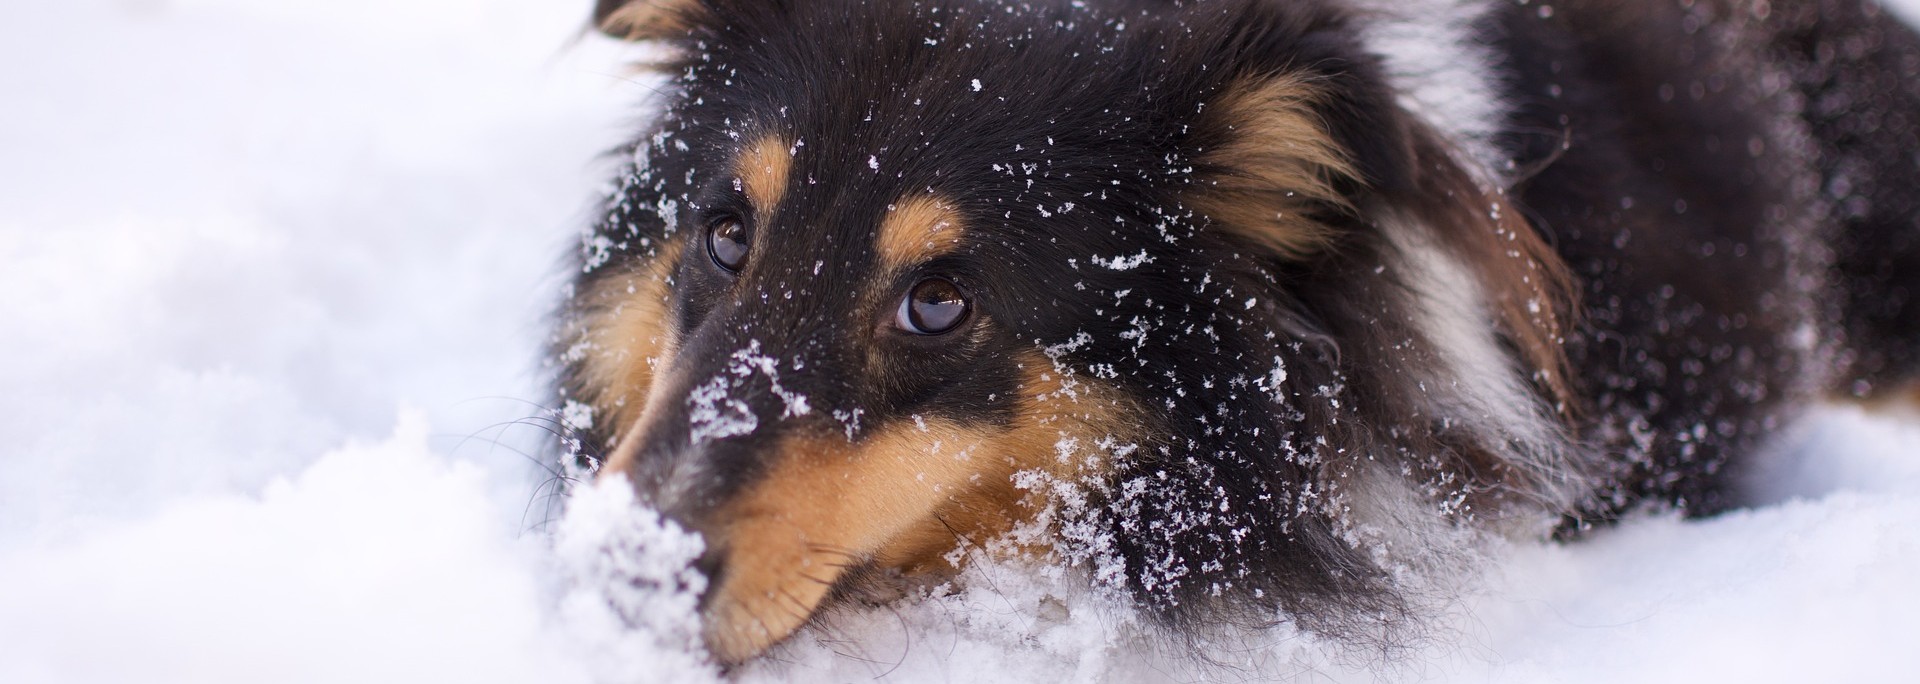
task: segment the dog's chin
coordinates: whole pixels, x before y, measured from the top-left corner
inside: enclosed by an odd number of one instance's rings
[[[702,630],[706,648],[717,662],[730,666],[751,660],[789,638],[830,606],[847,603],[873,605],[897,600],[954,575],[955,569],[944,562],[922,559],[909,565],[890,564],[874,557],[888,554],[853,555],[830,544],[809,542],[807,537],[783,532],[777,524],[765,531],[744,533],[728,545],[733,551],[715,577],[716,581],[703,600]]]
[[[734,667],[775,649],[806,626],[839,607],[877,606],[895,602],[924,592],[956,574],[952,567],[905,569],[883,566],[871,560],[844,567],[830,586],[817,584],[812,577],[802,577],[803,569],[789,569],[784,580],[774,579],[775,586],[826,587],[816,597],[812,592],[792,597],[802,601],[813,598],[804,611],[782,593],[727,583],[710,594],[702,613],[704,643],[715,662]]]
[[[836,545],[812,542],[810,536],[776,520],[759,525],[738,526],[728,540],[726,556],[703,603],[703,634],[708,650],[718,662],[731,665],[751,659],[798,630],[828,598],[832,589],[854,561]]]
[[[785,583],[726,591],[716,596],[703,613],[703,641],[714,660],[726,666],[734,666],[752,659],[784,640],[807,623],[828,592],[807,589],[813,582],[805,579],[796,579]]]

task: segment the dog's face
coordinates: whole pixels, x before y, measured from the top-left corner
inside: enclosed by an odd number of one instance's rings
[[[601,26],[630,37],[667,39],[678,52],[664,69],[671,87],[658,128],[634,147],[635,164],[590,243],[562,340],[569,396],[592,407],[604,472],[627,475],[646,501],[706,536],[711,587],[703,602],[709,648],[730,663],[753,656],[799,627],[855,569],[942,570],[956,545],[993,539],[1033,520],[1067,484],[1119,512],[1152,487],[1165,505],[1204,503],[1207,525],[1295,505],[1321,457],[1303,426],[1338,422],[1286,404],[1343,382],[1326,335],[1290,288],[1327,266],[1316,264],[1359,219],[1366,188],[1407,182],[1375,167],[1398,146],[1385,95],[1366,89],[1365,62],[1329,58],[1346,50],[1339,17],[1299,10],[1291,54],[1256,52],[1223,21],[1190,21],[1127,10],[959,2],[881,6],[846,0],[602,0]],[[1285,453],[1254,482],[1215,482],[1202,460]],[[1192,521],[1151,541],[1118,541],[1114,554],[1143,557],[1203,528]],[[1124,578],[1132,586],[1181,583],[1182,573]],[[1221,555],[1274,552],[1236,536]],[[1165,485],[1169,467],[1210,474]],[[1111,486],[1120,476],[1143,474],[1132,488]]]

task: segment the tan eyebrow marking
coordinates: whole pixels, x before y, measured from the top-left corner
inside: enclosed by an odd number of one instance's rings
[[[735,163],[736,180],[756,211],[763,215],[770,214],[779,206],[787,187],[793,157],[788,151],[791,147],[777,136],[767,135],[757,139],[742,152]]]
[[[875,249],[884,267],[890,270],[898,270],[949,252],[956,248],[965,234],[965,227],[953,204],[936,195],[924,194],[900,199],[881,221],[875,240]]]

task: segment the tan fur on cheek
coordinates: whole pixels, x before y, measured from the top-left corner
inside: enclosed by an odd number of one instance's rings
[[[1331,236],[1312,214],[1323,207],[1349,208],[1334,186],[1337,180],[1357,178],[1357,173],[1314,110],[1320,93],[1301,77],[1279,76],[1235,82],[1205,110],[1200,128],[1231,131],[1226,142],[1199,155],[1201,166],[1213,170],[1186,199],[1223,229],[1278,255],[1296,258],[1319,250]]]
[[[762,217],[771,215],[778,207],[784,197],[788,185],[792,159],[789,144],[776,136],[767,136],[756,139],[735,161],[735,172],[740,188]]]
[[[679,240],[663,243],[656,257],[625,275],[609,277],[581,297],[589,312],[578,324],[584,348],[579,391],[583,399],[594,409],[597,424],[617,439],[626,438],[640,418],[656,378],[671,362],[676,350],[671,320],[671,276],[682,248]],[[615,448],[601,472],[623,472],[631,465],[629,449]]]
[[[935,195],[916,195],[898,200],[883,219],[876,235],[875,249],[885,269],[899,271],[956,249],[965,234],[964,226],[951,203]]]
[[[725,521],[720,535],[729,551],[723,578],[708,606],[708,645],[720,659],[736,662],[755,655],[804,624],[848,565],[856,563],[906,526],[931,514],[940,501],[972,474],[963,460],[926,457],[901,448],[890,435],[871,439],[859,447],[834,438],[789,440],[771,473],[724,510],[719,518]],[[930,427],[957,444],[962,438],[961,430],[949,425]]]
[[[1135,451],[1131,436],[1140,433],[1138,408],[1122,393],[1058,367],[1039,352],[1020,355],[1022,405],[1011,428],[973,435],[964,448],[975,466],[966,486],[956,491],[931,518],[925,519],[896,537],[874,554],[876,563],[909,571],[952,571],[945,558],[958,542],[982,543],[1000,538],[1057,504],[1044,485],[1056,483],[1072,487],[1102,479],[1116,467],[1114,457]],[[933,443],[924,435],[902,446],[912,451],[937,454],[946,444]],[[1037,476],[1034,489],[1024,488],[1014,481],[1021,472]],[[1027,549],[1044,554],[1051,548]]]
[[[1130,428],[1135,411],[1111,392],[1060,373],[1038,354],[1024,355],[1023,407],[1014,427],[968,427],[946,420],[919,418],[888,425],[857,445],[835,438],[790,441],[769,474],[722,512],[726,568],[707,609],[707,641],[717,656],[732,663],[752,657],[806,623],[848,566],[868,561],[909,571],[944,569],[943,555],[964,539],[983,540],[1008,531],[1046,507],[1045,492],[1028,491],[1015,485],[1014,474],[1032,470],[1067,482],[1103,475],[1114,465],[1099,445],[1119,442],[1115,431]]]

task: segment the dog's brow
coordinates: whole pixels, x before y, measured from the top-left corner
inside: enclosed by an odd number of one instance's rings
[[[766,135],[756,139],[740,153],[735,162],[735,172],[744,192],[756,211],[763,215],[771,214],[778,206],[784,196],[792,161],[789,145],[778,136]]]
[[[965,233],[964,226],[952,203],[932,194],[918,194],[895,202],[880,223],[875,238],[875,249],[884,267],[890,270],[898,270],[946,253],[957,247]]]

